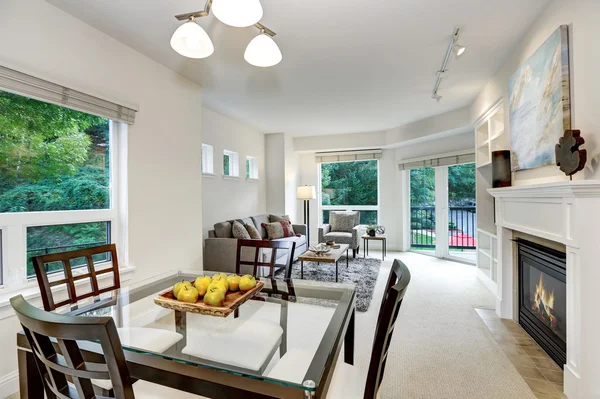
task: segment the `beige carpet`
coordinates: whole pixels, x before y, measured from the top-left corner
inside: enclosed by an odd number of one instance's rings
[[[382,266],[371,307],[367,313],[357,313],[357,340],[360,344],[356,351],[357,362],[355,367],[348,367],[338,363],[329,398],[362,398],[362,389],[368,366],[370,344],[383,288],[383,279],[389,272],[392,257],[396,256],[405,262],[411,271],[412,279],[398,320],[388,358],[384,381],[380,390],[379,399],[440,399],[444,398],[503,399],[535,399],[533,393],[506,356],[476,313],[474,307],[494,307],[494,298],[476,278],[473,267],[413,253],[391,253]]]

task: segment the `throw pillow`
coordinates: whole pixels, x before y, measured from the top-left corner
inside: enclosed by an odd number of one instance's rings
[[[290,219],[289,215],[287,215],[279,216],[270,214],[269,217],[270,222],[273,223],[283,221],[290,221]]]
[[[245,227],[251,239],[261,240],[262,238],[259,232],[254,225],[246,224]]]
[[[234,238],[241,239],[251,239],[250,235],[246,229],[243,224],[237,221],[234,221],[232,225],[232,233]]]
[[[330,223],[332,232],[351,232],[355,226],[356,217],[356,213],[330,212]]]
[[[271,240],[276,239],[295,236],[295,233],[292,226],[291,222],[287,220],[271,223],[263,223],[262,227],[266,229],[268,238]]]

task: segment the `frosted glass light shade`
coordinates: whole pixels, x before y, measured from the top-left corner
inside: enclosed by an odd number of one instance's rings
[[[259,67],[270,67],[278,64],[282,59],[282,54],[279,48],[273,39],[269,36],[263,33],[261,33],[253,39],[248,45],[245,51],[244,58],[250,64]]]
[[[297,189],[297,199],[302,200],[308,200],[315,199],[316,197],[316,193],[315,186],[311,186],[305,185],[307,186],[298,186]]]
[[[180,26],[174,33],[170,42],[172,48],[178,53],[186,57],[198,59],[210,56],[214,51],[214,47],[212,42],[205,30],[194,21],[189,21]]]
[[[221,22],[234,27],[247,27],[255,24],[263,17],[263,10],[259,0],[213,0],[211,9],[214,14]]]

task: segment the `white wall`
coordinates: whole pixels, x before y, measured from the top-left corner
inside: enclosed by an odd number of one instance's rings
[[[204,107],[202,122],[203,143],[212,145],[214,153],[214,177],[203,177],[203,193],[202,198],[203,230],[206,237],[207,231],[212,229],[214,224],[222,221],[258,215],[266,212],[266,188],[267,184],[265,176],[265,135],[252,129],[247,125]],[[239,153],[240,179],[223,178],[223,153],[225,149]],[[259,175],[258,180],[245,180],[245,166],[246,156],[251,156],[257,158]]]
[[[202,216],[200,209],[202,186],[200,155],[201,148],[202,94],[199,86],[41,0],[2,0],[0,6],[0,64],[88,93],[126,104],[139,104],[136,124],[130,127],[128,139],[129,223],[129,259],[137,267],[133,279],[139,280],[164,272],[166,268],[200,268],[202,264]],[[15,332],[19,329],[15,316],[0,320],[0,339],[4,355],[0,364],[0,382],[8,382],[0,388],[0,398],[10,388],[17,388],[13,381],[3,378],[16,370]]]
[[[501,68],[478,96],[471,108],[471,119],[474,121],[488,109],[500,98],[508,99],[508,79],[527,58],[561,25],[568,25],[570,38],[571,103],[572,121],[572,128],[582,130],[582,136],[586,141],[585,147],[588,152],[588,163],[591,155],[600,151],[600,120],[597,113],[600,108],[600,98],[597,93],[600,83],[600,51],[598,51],[598,39],[600,35],[600,26],[597,19],[600,14],[600,2],[593,0],[553,0],[540,16]],[[516,172],[513,176],[513,185],[541,183],[568,179],[554,165]],[[508,104],[504,101],[506,134],[510,134]],[[575,178],[599,178],[598,172],[593,174],[586,170],[585,174],[579,173]]]
[[[300,174],[299,167],[299,155],[295,152],[293,139],[290,135],[286,134],[284,138],[285,170],[285,187],[284,191],[285,197],[285,208],[283,213],[291,216],[292,221],[295,223],[299,223],[303,222],[303,218],[295,218],[299,210],[303,209],[299,201],[296,197],[296,190],[299,183],[299,178]]]

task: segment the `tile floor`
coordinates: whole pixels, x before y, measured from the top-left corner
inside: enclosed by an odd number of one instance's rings
[[[475,309],[508,357],[537,397],[541,399],[554,399],[567,398],[563,393],[563,371],[515,321],[499,318],[493,309]]]

